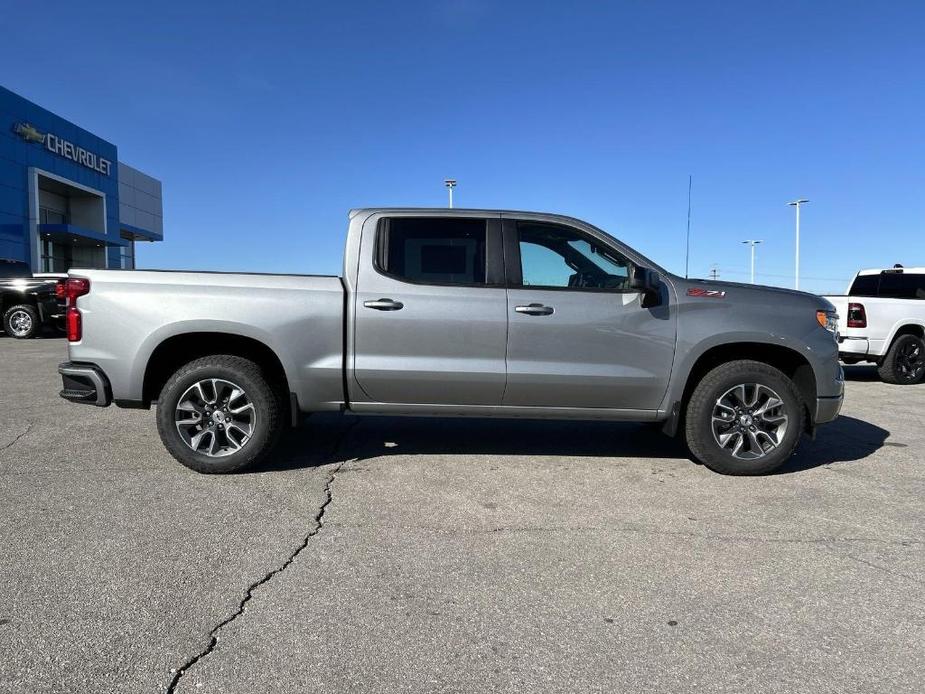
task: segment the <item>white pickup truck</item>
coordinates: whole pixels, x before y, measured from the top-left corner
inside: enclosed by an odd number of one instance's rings
[[[871,362],[876,364],[881,378],[888,383],[907,385],[921,383],[925,378],[925,267],[907,268],[898,265],[889,269],[866,269],[859,272],[844,296],[825,296],[837,309],[839,316],[839,355],[845,363]]]

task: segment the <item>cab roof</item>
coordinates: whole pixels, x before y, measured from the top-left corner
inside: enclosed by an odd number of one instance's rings
[[[863,269],[856,273],[860,276],[867,275],[875,275],[883,272],[896,271],[902,271],[903,274],[925,274],[925,267],[891,267],[889,268],[881,268]]]

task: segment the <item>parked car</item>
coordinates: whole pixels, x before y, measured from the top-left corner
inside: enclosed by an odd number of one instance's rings
[[[7,335],[20,339],[26,339],[34,337],[39,333],[43,325],[48,324],[62,327],[65,304],[63,291],[64,287],[64,280],[54,276],[34,277],[29,266],[24,262],[0,258],[0,315],[3,329]]]
[[[781,289],[679,278],[590,224],[568,217],[546,214],[473,210],[363,209],[350,212],[343,277],[140,271],[72,271],[67,282],[69,361],[60,366],[66,400],[145,409],[156,401],[158,433],[176,460],[201,473],[236,471],[267,455],[287,420],[297,422],[300,413],[347,410],[360,414],[420,415],[660,421],[668,434],[681,431],[694,457],[714,470],[730,474],[760,474],[776,469],[789,458],[803,433],[838,416],[844,393],[835,335],[836,315],[831,303],[817,296]]]
[[[906,268],[898,265],[889,269],[867,269],[859,272],[848,289],[847,295],[825,297],[837,307],[840,318],[839,329],[840,356],[845,363],[871,362],[877,365],[880,377],[887,383],[907,385],[922,383],[925,379],[925,268]]]

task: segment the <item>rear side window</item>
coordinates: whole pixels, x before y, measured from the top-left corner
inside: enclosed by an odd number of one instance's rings
[[[856,277],[849,292],[850,296],[869,297],[877,297],[880,279],[880,274],[872,274],[870,275],[860,275]]]
[[[881,277],[880,286],[880,296],[888,298],[918,299],[925,298],[925,287],[922,282],[923,276],[919,275],[902,273],[884,272]]]
[[[911,298],[922,300],[925,300],[925,274],[908,274],[904,275],[907,291]]]
[[[879,296],[885,298],[914,298],[915,295],[907,276],[903,273],[889,272],[882,272],[880,280]]]
[[[7,278],[31,278],[32,274],[29,265],[20,261],[0,260],[0,277]]]
[[[383,221],[379,229],[377,248],[377,263],[381,271],[397,278],[416,283],[450,285],[486,285],[486,219],[446,218],[390,218]]]

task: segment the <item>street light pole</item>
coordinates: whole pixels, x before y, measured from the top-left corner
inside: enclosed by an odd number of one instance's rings
[[[453,208],[453,189],[457,186],[457,181],[454,179],[445,179],[444,183],[448,190],[449,202],[449,208]]]
[[[795,207],[795,289],[799,289],[800,261],[800,206],[805,203],[809,203],[809,199],[799,199],[787,205]]]
[[[753,285],[755,282],[755,249],[757,245],[763,242],[763,240],[746,240],[741,243],[750,245],[750,280]]]

